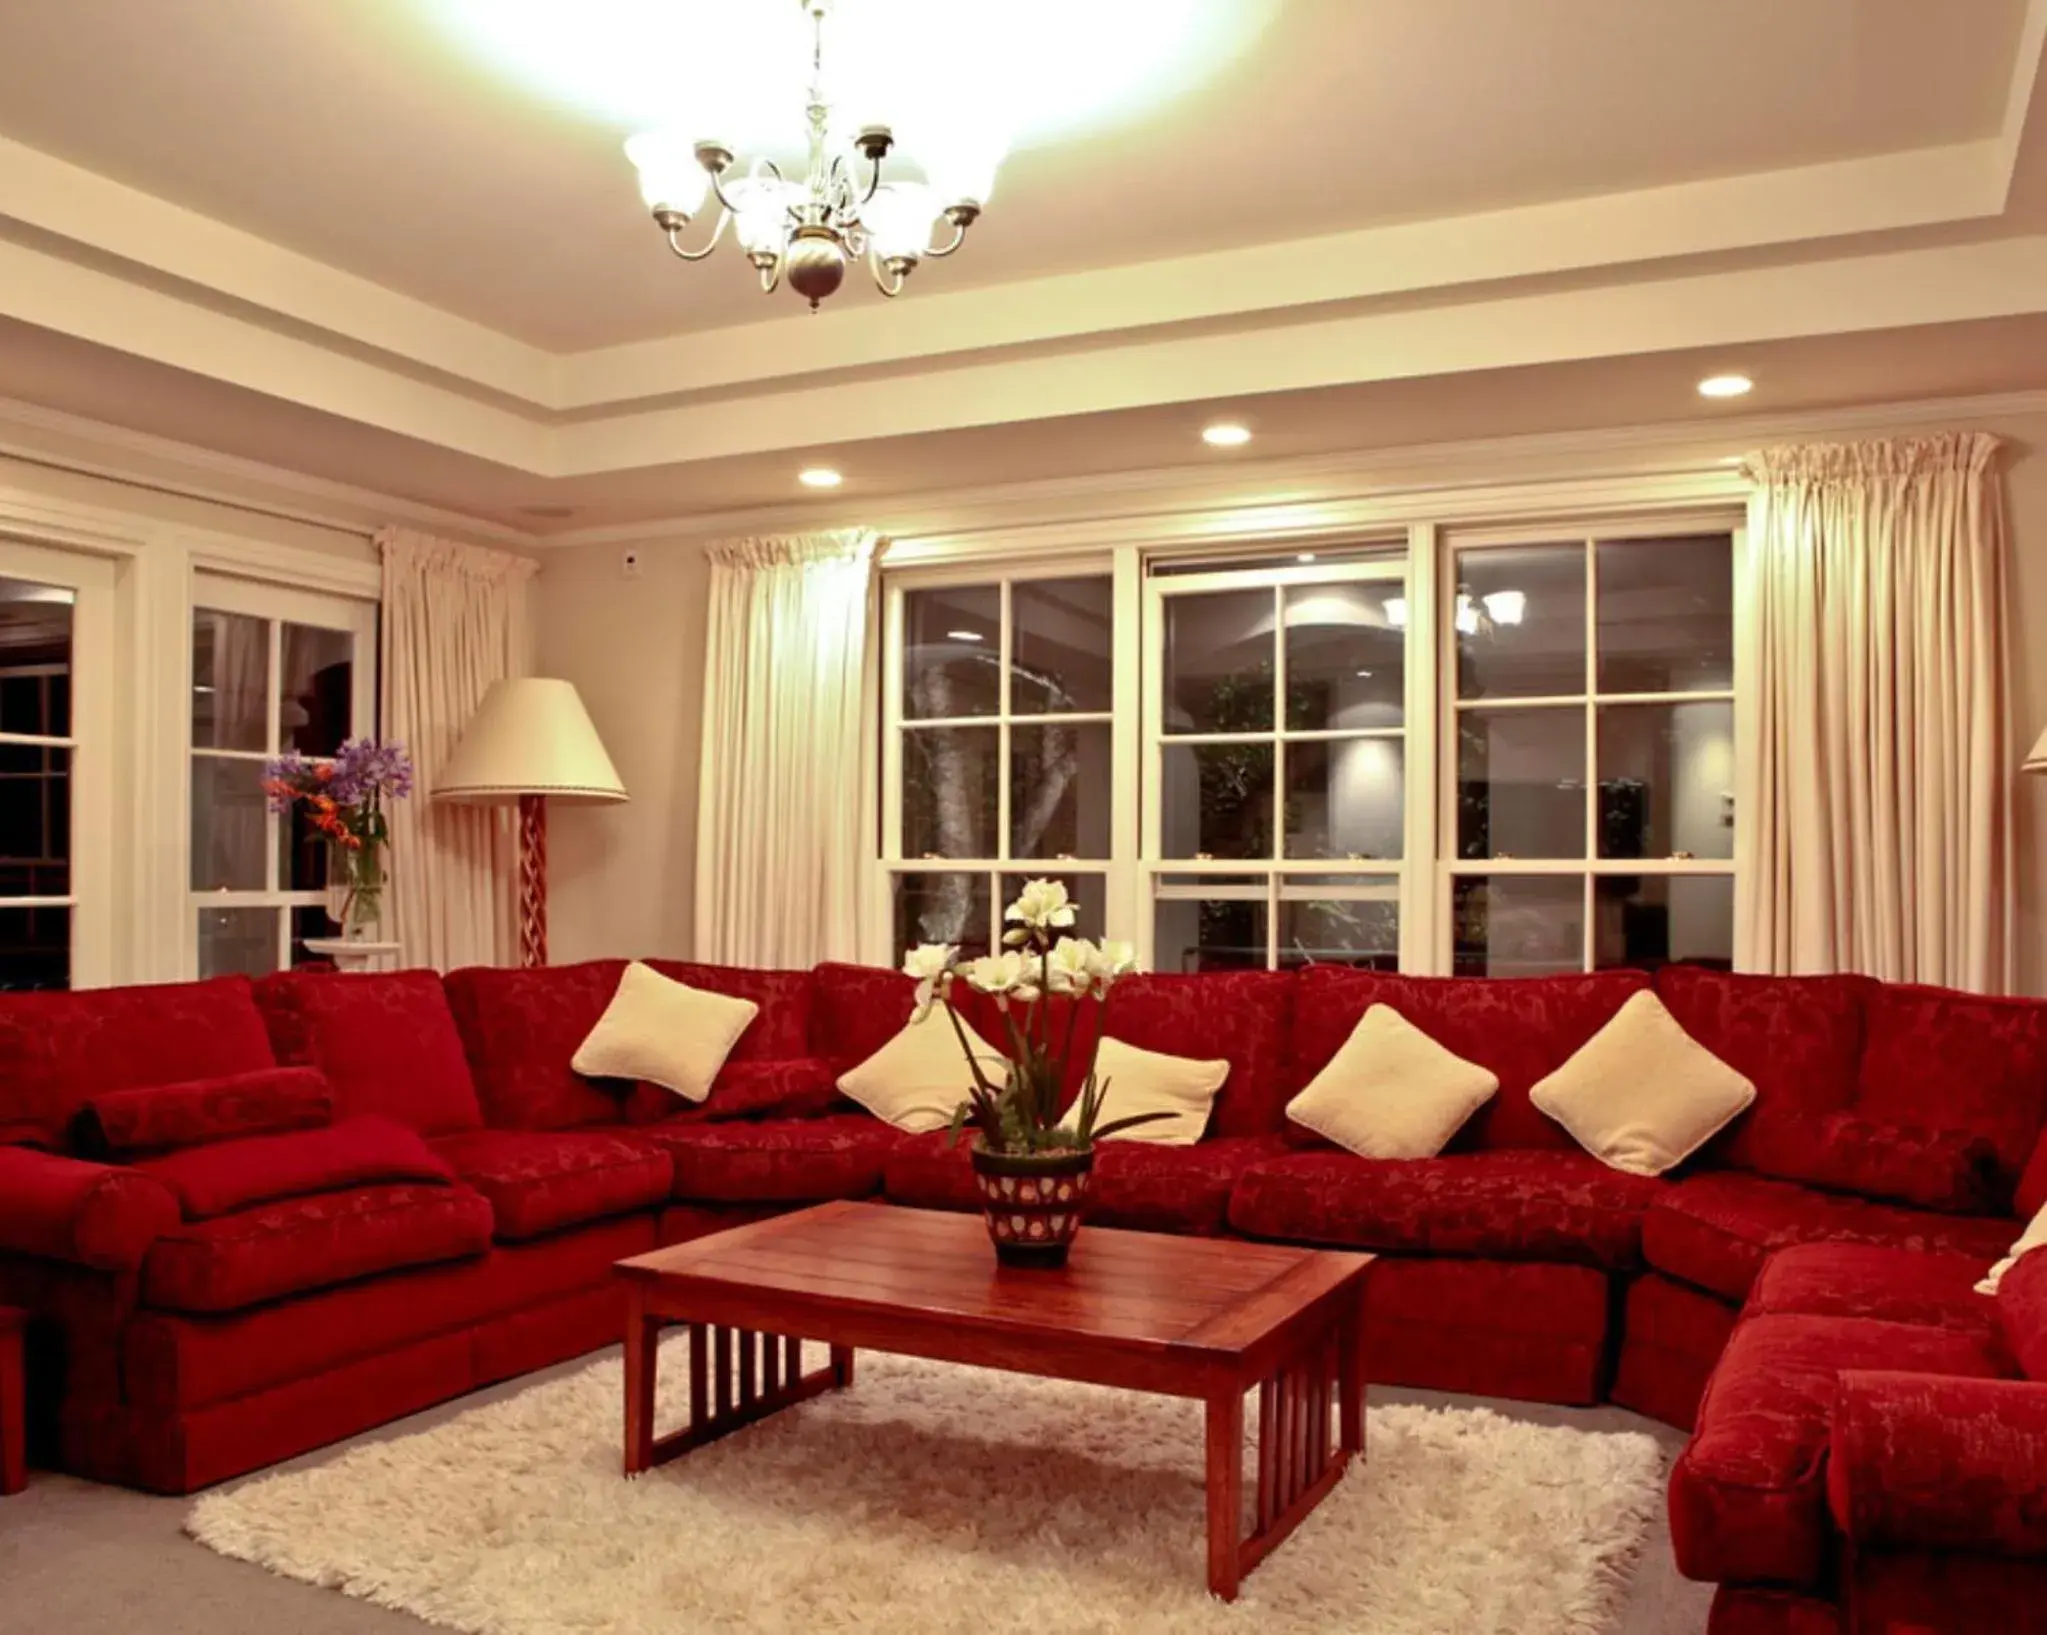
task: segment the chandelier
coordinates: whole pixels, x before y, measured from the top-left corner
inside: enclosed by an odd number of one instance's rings
[[[797,0],[812,26],[812,76],[807,109],[809,154],[805,178],[793,181],[770,157],[756,157],[742,175],[734,175],[735,154],[720,140],[687,141],[671,130],[637,135],[624,145],[639,174],[642,197],[673,252],[684,261],[702,261],[712,254],[729,226],[757,271],[763,292],[773,292],[784,280],[815,309],[841,286],[850,260],[865,258],[878,288],[887,297],[899,296],[921,259],[953,254],[984,207],[981,198],[960,197],[940,208],[936,191],[922,181],[883,181],[883,163],[896,143],[890,126],[861,127],[849,150],[835,151],[823,78],[824,25],[832,0]],[[684,247],[683,233],[713,197],[720,212],[708,239],[696,249]],[[950,230],[942,244],[931,243],[940,225]]]

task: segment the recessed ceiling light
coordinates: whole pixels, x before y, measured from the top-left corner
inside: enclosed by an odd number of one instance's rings
[[[1370,679],[1373,675],[1373,671],[1369,669],[1360,669],[1355,672],[1356,677],[1360,679]]]
[[[1236,447],[1249,443],[1252,435],[1247,427],[1234,423],[1219,423],[1206,427],[1202,433],[1203,441],[1212,447]]]
[[[1297,554],[1296,560],[1300,563],[1312,563],[1318,559],[1316,553],[1310,552],[1302,552]]]
[[[1745,457],[1740,455],[1729,455],[1721,458],[1718,463],[1725,467],[1739,467],[1745,463]]]
[[[977,643],[983,640],[981,633],[969,630],[953,630],[946,633],[947,639],[967,643]]]
[[[1753,382],[1749,377],[1737,374],[1725,374],[1708,377],[1700,381],[1697,388],[1700,395],[1710,398],[1731,398],[1746,395],[1753,388]]]
[[[798,479],[804,486],[816,489],[829,489],[839,487],[844,480],[842,474],[833,468],[808,468],[801,472]]]

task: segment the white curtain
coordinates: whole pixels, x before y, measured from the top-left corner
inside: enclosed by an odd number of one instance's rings
[[[430,796],[437,777],[490,684],[530,669],[526,587],[538,565],[526,558],[390,528],[376,539],[383,559],[382,662],[383,736],[407,745],[417,771],[415,796],[391,806],[391,882],[385,901],[383,932],[403,945],[403,963],[446,970],[469,964],[508,964],[516,962],[516,827],[511,809],[435,802]]]
[[[857,959],[871,801],[869,632],[871,627],[875,538],[856,533],[740,542],[712,547],[695,874],[694,953],[699,960],[767,967],[805,968],[822,959]]]
[[[1740,877],[1739,966],[1765,972],[1859,971],[1882,978],[2006,992],[2013,984],[2012,742],[2005,633],[2007,535],[1994,437],[1962,434],[1904,440],[1777,449],[1754,456],[1742,613],[1749,741],[1738,779],[1747,855]]]

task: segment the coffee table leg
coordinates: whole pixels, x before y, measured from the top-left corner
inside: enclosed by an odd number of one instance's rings
[[[1208,1399],[1206,1417],[1207,1529],[1208,1580],[1210,1593],[1223,1601],[1235,1601],[1241,1582],[1243,1398],[1241,1390],[1229,1389]]]
[[[1363,1460],[1366,1443],[1366,1386],[1362,1356],[1361,1307],[1355,1307],[1339,1327],[1338,1348],[1338,1381],[1340,1414],[1340,1447],[1345,1454],[1354,1454]]]
[[[647,1471],[653,1463],[655,1394],[658,1350],[659,1322],[648,1317],[642,1295],[636,1289],[630,1290],[624,1349],[624,1474],[629,1477]]]

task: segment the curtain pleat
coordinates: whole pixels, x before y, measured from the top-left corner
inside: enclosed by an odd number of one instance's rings
[[[712,548],[695,870],[694,954],[703,961],[799,969],[826,959],[857,959],[861,946],[860,907],[866,860],[865,770],[875,538],[865,533],[736,542]]]
[[[1857,971],[1883,978],[2004,993],[2014,983],[2010,696],[2005,621],[2008,537],[1993,436],[1961,435],[1777,449],[1754,456],[1743,600],[1754,740],[1742,760],[1740,801],[1749,851],[1740,874],[1737,963],[1767,972]]]
[[[391,883],[386,895],[386,933],[402,944],[404,963],[444,970],[475,964],[508,964],[516,962],[516,828],[510,808],[436,802],[431,795],[440,771],[491,683],[529,669],[525,590],[538,565],[526,558],[391,528],[377,536],[383,563],[381,669],[383,737],[406,744],[417,766],[416,795],[391,807]]]

